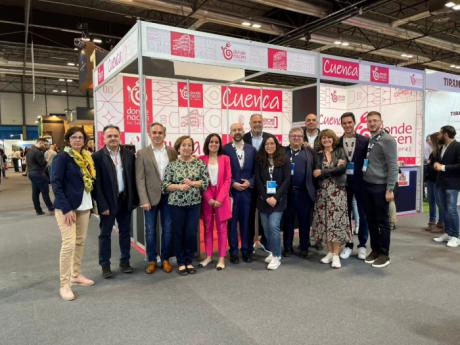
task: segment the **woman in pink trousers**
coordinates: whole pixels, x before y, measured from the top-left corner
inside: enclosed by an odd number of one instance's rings
[[[213,248],[213,239],[214,219],[216,224],[218,240],[218,252],[219,258],[215,269],[220,270],[225,269],[225,259],[227,247],[227,222],[232,216],[230,195],[231,173],[230,161],[229,157],[223,154],[222,145],[222,140],[218,134],[213,133],[208,135],[205,141],[203,150],[205,155],[200,157],[206,165],[210,179],[210,183],[207,189],[203,194],[202,209],[202,217],[205,229],[204,233],[206,257],[199,265],[199,267],[205,267],[212,262]]]

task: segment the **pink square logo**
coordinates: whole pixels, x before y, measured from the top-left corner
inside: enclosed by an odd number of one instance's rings
[[[171,32],[171,54],[177,56],[193,58],[195,57],[195,47],[194,36],[192,35],[175,32]]]
[[[371,65],[370,74],[370,81],[373,82],[377,83],[388,84],[389,82],[389,68],[387,67],[377,66]]]
[[[98,85],[102,84],[104,81],[104,64],[103,64],[99,66],[97,71],[98,73]]]
[[[287,70],[287,51],[278,49],[268,48],[268,68],[272,69],[281,70]]]
[[[190,90],[188,90],[187,83],[183,82],[178,82],[178,103],[179,107],[186,107],[190,106],[192,108],[203,108],[203,84],[195,83],[189,83]]]

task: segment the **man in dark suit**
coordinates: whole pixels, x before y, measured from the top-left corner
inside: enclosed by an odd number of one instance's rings
[[[303,146],[303,129],[300,127],[290,129],[289,138],[290,144],[286,149],[286,157],[290,163],[291,178],[288,195],[287,203],[287,207],[284,213],[283,246],[283,256],[287,257],[293,254],[293,244],[295,221],[296,216],[299,224],[299,255],[304,258],[307,258],[310,245],[310,238],[311,216],[316,196],[316,191],[313,180],[313,170],[315,166],[315,161],[316,155],[312,149]]]
[[[317,119],[317,115],[313,113],[310,113],[305,116],[305,126],[303,127],[304,133],[304,146],[312,148],[316,152],[320,150],[319,135],[320,131]]]
[[[439,142],[442,147],[439,162],[434,163],[434,168],[438,173],[436,184],[440,191],[440,208],[444,215],[444,228],[446,233],[438,237],[434,238],[434,241],[439,243],[446,242],[448,247],[457,247],[460,245],[459,232],[459,217],[457,207],[457,201],[460,188],[460,143],[455,140],[456,132],[455,128],[451,126],[443,126],[440,131],[439,136]]]
[[[259,151],[262,141],[267,138],[270,134],[263,131],[263,118],[261,114],[256,113],[251,115],[249,124],[251,129],[250,131],[244,134],[243,139],[245,143],[250,145],[254,147],[256,151]],[[257,193],[255,187],[253,191],[249,223],[249,246],[253,247],[256,230],[255,232],[256,207]],[[265,245],[266,241],[261,223],[260,216],[258,222],[258,232],[260,239],[260,244]]]
[[[363,181],[363,174],[362,170],[367,151],[369,140],[368,138],[355,132],[355,124],[356,126],[355,115],[351,112],[346,112],[341,117],[341,125],[344,131],[344,135],[340,139],[339,146],[343,147],[347,156],[347,190],[348,212],[351,225],[351,217],[353,206],[353,197],[355,197],[357,205],[359,218],[359,231],[358,236],[359,240],[358,249],[358,258],[362,260],[366,259],[366,245],[368,238],[368,228],[364,206]],[[341,259],[348,259],[353,251],[353,241],[345,246],[340,255]]]
[[[99,263],[102,268],[102,274],[104,278],[108,278],[112,276],[110,265],[111,251],[111,237],[112,229],[116,220],[118,224],[119,232],[119,242],[121,254],[120,259],[120,271],[126,273],[132,273],[133,269],[130,264],[130,247],[131,243],[130,236],[132,210],[139,204],[135,181],[135,157],[133,153],[120,145],[120,132],[118,127],[112,125],[108,125],[103,129],[104,137],[104,147],[93,154],[93,158],[96,170],[96,178],[94,194],[100,217],[99,254]]]
[[[229,229],[228,234],[230,249],[230,262],[234,264],[239,263],[238,252],[238,234],[237,230],[239,224],[241,243],[241,249],[243,261],[248,262],[252,261],[252,241],[249,237],[251,232],[249,226],[251,213],[250,215],[254,185],[254,175],[256,151],[251,145],[247,144],[243,141],[243,126],[239,123],[235,123],[231,125],[230,130],[233,140],[233,142],[224,146],[223,151],[230,159],[232,174],[231,194],[233,199],[232,218],[228,225]]]

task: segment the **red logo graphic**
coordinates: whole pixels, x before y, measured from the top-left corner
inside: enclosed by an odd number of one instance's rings
[[[262,90],[253,88],[235,87],[230,87],[222,86],[221,89],[222,98],[221,107],[223,109],[238,110],[257,111],[278,112],[282,112],[282,90],[264,89]]]
[[[368,112],[365,112],[360,116],[358,125],[356,127],[356,133],[366,136],[370,137],[370,133],[367,126],[367,116]]]
[[[270,48],[268,48],[268,66],[270,69],[285,70],[287,69],[287,51]]]
[[[232,60],[241,62],[245,62],[246,60],[246,55],[247,55],[245,51],[236,49],[233,49],[232,46],[231,42],[226,42],[225,46],[221,46],[221,48],[224,59],[228,60],[228,61]]]
[[[337,94],[337,90],[333,90],[333,92],[331,92],[331,101],[334,103],[340,102],[344,102],[345,100],[345,96]]]
[[[359,80],[359,63],[329,58],[323,57],[322,62],[322,72],[323,76],[327,76],[331,77],[344,79]]]
[[[124,114],[125,132],[138,133],[141,131],[140,118],[140,95],[139,82],[137,77],[130,77],[124,76],[123,81]],[[145,86],[146,84],[146,104],[147,124],[152,123],[152,113],[153,113],[151,96],[152,94],[152,83],[151,79],[146,79]]]
[[[413,85],[414,87],[417,83],[417,80],[415,74],[411,74],[410,79],[412,87]]]
[[[389,69],[388,67],[384,67],[371,65],[370,72],[370,78],[371,82],[373,82],[387,84],[389,83]]]
[[[97,72],[98,70],[98,85],[99,85],[104,82],[104,64],[103,64],[99,66]]]
[[[264,118],[263,121],[264,128],[278,128],[279,121],[278,116],[274,116],[273,118]]]
[[[187,107],[189,106],[193,108],[203,108],[203,85],[196,83],[189,83],[190,89],[190,93],[187,88],[187,83],[183,82],[178,82],[178,103],[179,107]]]
[[[194,36],[192,35],[175,32],[171,32],[171,55],[193,58],[195,57],[195,43]]]

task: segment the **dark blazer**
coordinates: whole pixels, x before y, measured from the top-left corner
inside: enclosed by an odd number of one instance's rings
[[[230,143],[223,147],[224,154],[226,154],[230,159],[232,178],[231,183],[235,182],[240,183],[242,179],[247,179],[250,183],[250,188],[254,188],[255,185],[254,178],[255,162],[256,152],[255,148],[248,144],[245,144],[243,148],[245,154],[245,158],[243,168],[240,168],[238,158],[232,144]],[[232,193],[237,192],[232,187],[230,190]]]
[[[244,142],[252,146],[252,139],[251,132],[248,132],[244,134],[243,139]],[[262,132],[262,141],[271,136],[271,134],[266,132]]]
[[[318,152],[320,149],[320,144],[319,139],[320,129],[317,129],[317,133],[318,133],[317,137],[315,139],[314,143],[309,143],[308,141],[307,131],[306,126],[303,126],[302,128],[304,132],[304,142],[306,142],[310,144],[310,146],[314,151]]]
[[[287,204],[287,198],[290,182],[290,164],[288,159],[282,167],[275,167],[273,171],[273,180],[277,182],[276,194],[271,195],[267,194],[266,187],[266,182],[270,180],[270,177],[268,167],[264,166],[258,161],[256,163],[255,177],[257,190],[257,209],[261,212],[266,213],[270,213],[278,211],[285,211]],[[275,207],[271,207],[265,200],[272,195],[278,201]]]
[[[451,189],[460,190],[460,143],[454,140],[447,148],[442,158],[438,161],[445,166],[445,171],[440,171],[438,174],[436,184],[445,189]]]
[[[325,179],[331,177],[335,177],[335,181],[338,186],[346,186],[347,181],[346,172],[346,164],[342,167],[337,166],[339,159],[347,160],[345,152],[342,147],[337,147],[332,153],[332,157],[333,167],[326,169],[322,168],[323,161],[325,160],[325,156],[323,152],[318,152],[318,158],[316,168],[321,170],[321,175],[317,178],[321,183]]]
[[[109,209],[111,214],[116,214],[118,210],[118,202],[119,196],[116,172],[116,169],[109,152],[105,146],[93,154],[93,158],[96,170],[96,181],[93,196],[97,203],[99,214]],[[127,211],[131,212],[139,204],[139,200],[135,183],[135,157],[133,152],[120,145],[120,153],[123,166],[123,171],[124,185],[125,189],[123,194],[126,201]]]
[[[365,158],[366,158],[368,145],[369,143],[369,138],[359,134],[355,134],[356,140],[354,153],[351,161],[354,162],[354,175],[347,175],[347,183],[349,187],[353,186],[361,188],[363,181],[363,172],[362,170]],[[339,141],[339,147],[343,148],[343,135]]]
[[[80,169],[72,157],[65,152],[61,152],[53,159],[51,173],[51,183],[53,192],[55,196],[54,206],[65,214],[72,210],[76,210],[81,204],[83,197],[84,187],[83,176]]]
[[[306,148],[302,146],[301,152],[299,154],[300,158],[302,158],[302,162],[304,162],[305,176],[306,174],[305,184],[308,194],[312,201],[315,201],[316,197],[316,190],[314,178],[312,173],[316,166],[316,162],[317,156],[314,150],[310,148]],[[286,149],[286,155],[288,162],[291,155],[291,151],[289,145]]]

